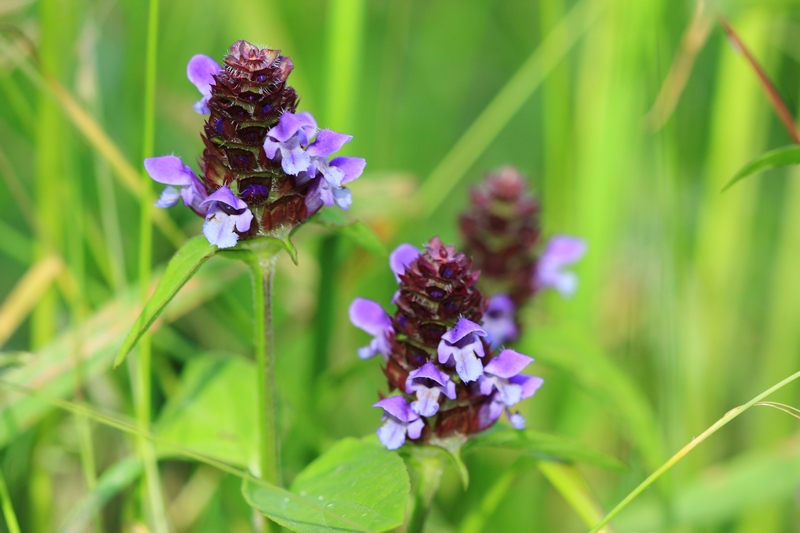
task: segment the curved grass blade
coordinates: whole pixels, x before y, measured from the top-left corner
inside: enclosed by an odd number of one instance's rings
[[[82,498],[73,508],[58,529],[58,533],[78,533],[85,531],[90,522],[110,499],[118,494],[141,476],[143,469],[142,461],[136,457],[127,457],[110,466],[99,478],[95,489]]]
[[[767,152],[744,167],[726,184],[721,191],[722,193],[739,181],[755,174],[761,171],[773,168],[800,164],[800,146],[792,145]]]
[[[771,394],[800,377],[800,372],[797,372],[763,392],[745,404],[730,410],[721,418],[680,450],[638,486],[627,496],[594,527],[591,533],[596,533],[609,522],[632,501],[693,449],[732,420]]]
[[[242,493],[250,505],[276,522],[295,531],[306,533],[328,532],[332,529],[343,531],[384,531],[398,527],[402,524],[410,485],[404,462],[396,453],[388,451],[376,441],[348,438],[339,442],[300,473],[292,484],[291,492],[310,502],[316,502],[314,506],[304,505],[300,500],[286,498],[274,491],[255,485],[248,480],[243,481]],[[320,514],[319,507],[333,511],[337,516]]]
[[[260,492],[259,498],[269,497],[270,501],[288,503],[306,513],[313,513],[325,524],[338,524],[337,528],[343,531],[360,531],[368,533],[385,529],[373,529],[340,513],[338,508],[334,509],[332,503],[341,503],[341,507],[358,508],[360,513],[365,513],[370,520],[377,520],[375,511],[358,505],[358,502],[338,502],[316,503],[325,500],[317,496],[313,501],[297,493],[276,486],[238,469],[224,462],[213,459],[175,444],[137,426],[136,422],[127,422],[117,415],[111,416],[84,405],[44,395],[33,389],[0,379],[0,384],[53,406],[90,419],[98,423],[115,428],[131,435],[146,439],[160,446],[174,450],[184,458],[204,464],[240,478],[250,487],[257,486]],[[332,466],[328,460],[310,470],[314,463],[298,476],[293,487],[299,490],[313,490],[318,492],[326,480],[332,480],[335,488],[336,479],[342,479],[345,475],[340,469],[338,456]],[[409,484],[404,465],[402,471],[405,476],[405,491],[402,495],[399,514],[403,514]],[[352,453],[353,468],[358,469],[365,448],[356,448],[357,453]],[[397,510],[385,502],[380,502],[389,507],[384,518],[393,518]],[[393,465],[385,469],[394,477],[399,471]],[[393,455],[402,465],[402,459],[380,447],[382,454]],[[329,470],[329,475],[322,477],[321,470]],[[310,530],[313,531],[329,531],[328,527]],[[298,484],[303,478],[309,481]],[[369,475],[376,475],[370,468]],[[375,450],[380,446],[374,443]],[[388,498],[392,494],[385,494]],[[354,439],[346,439],[359,442]]]
[[[143,334],[163,311],[165,307],[175,296],[180,288],[194,275],[197,270],[205,261],[216,253],[217,247],[208,243],[204,236],[198,235],[188,240],[176,253],[169,262],[163,276],[159,282],[153,295],[148,301],[139,317],[123,343],[115,359],[114,366],[121,364]]]
[[[625,466],[615,458],[594,450],[570,438],[528,430],[522,431],[506,427],[498,427],[478,435],[467,443],[464,448],[465,453],[480,448],[499,448],[520,451],[540,459],[561,462],[580,462],[612,470],[624,470]]]

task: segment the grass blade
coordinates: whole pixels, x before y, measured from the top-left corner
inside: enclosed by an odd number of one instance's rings
[[[744,167],[726,184],[722,190],[724,192],[738,182],[761,171],[773,168],[800,164],[800,146],[787,146],[766,153],[749,163]]]

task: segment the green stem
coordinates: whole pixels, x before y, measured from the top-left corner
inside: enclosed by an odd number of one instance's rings
[[[254,294],[254,339],[258,372],[257,379],[259,429],[260,477],[266,481],[275,485],[281,485],[276,393],[275,386],[275,357],[273,337],[272,304],[272,287],[277,256],[268,252],[261,254],[254,254],[254,259],[248,261],[252,271]]]
[[[693,449],[711,435],[754,405],[781,388],[800,377],[800,372],[797,372],[763,392],[745,404],[730,410],[725,415],[679,451],[638,486],[611,511],[592,529],[590,533],[596,533],[609,522],[623,509],[640,494]]]
[[[0,471],[0,504],[6,524],[9,533],[20,533],[20,529],[10,498],[2,471]]]
[[[424,529],[434,496],[438,490],[447,458],[444,452],[434,447],[426,446],[414,450],[413,461],[416,467],[414,471],[418,474],[418,486],[416,491],[414,509],[407,529],[407,533],[421,533]]]

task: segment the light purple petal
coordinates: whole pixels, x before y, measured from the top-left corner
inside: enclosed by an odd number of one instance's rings
[[[409,381],[420,378],[425,378],[430,379],[442,386],[449,380],[449,376],[446,373],[439,371],[433,363],[428,362],[420,368],[410,372],[408,378]]]
[[[207,215],[203,228],[203,233],[209,242],[219,248],[229,248],[234,246],[238,241],[239,236],[234,231],[236,221],[233,218],[222,211],[212,206]]]
[[[552,287],[565,296],[573,295],[577,287],[577,276],[571,272],[564,272],[562,269],[578,260],[585,254],[586,248],[585,240],[567,236],[556,236],[551,239],[536,266],[535,283],[536,287]]]
[[[144,165],[146,170],[152,179],[157,182],[168,185],[187,187],[191,186],[193,181],[197,181],[197,178],[191,168],[184,164],[179,157],[168,155],[144,159]]]
[[[516,307],[510,297],[504,294],[499,294],[490,298],[488,308],[482,319],[482,325],[487,334],[487,339],[490,343],[493,350],[508,342],[515,340],[519,334],[519,330],[515,318]]]
[[[433,416],[439,411],[439,405],[438,401],[441,393],[440,387],[429,388],[421,385],[416,387],[416,398],[418,399],[410,404],[412,410],[419,415],[428,417]]]
[[[348,210],[352,203],[352,195],[350,190],[346,187],[342,187],[337,189],[333,189],[333,194],[334,200],[337,206],[344,210]]]
[[[408,424],[407,433],[408,433],[408,437],[414,440],[419,438],[424,427],[424,422],[419,418]]]
[[[477,324],[465,318],[460,318],[453,329],[446,332],[441,338],[452,344],[454,344],[460,341],[470,334],[474,334],[478,336],[485,336],[486,332]]]
[[[345,174],[342,169],[335,167],[330,167],[326,161],[315,158],[314,163],[317,169],[323,177],[332,187],[337,188],[341,187]]]
[[[525,418],[518,412],[512,414],[510,413],[508,414],[509,420],[511,424],[515,429],[520,430],[524,430],[526,425]]]
[[[527,356],[510,349],[505,349],[497,356],[487,363],[485,367],[485,372],[503,378],[507,379],[518,374],[524,368],[534,360]]]
[[[352,136],[325,129],[319,131],[315,140],[307,149],[308,153],[313,157],[327,158],[340,150],[343,145],[352,140]]]
[[[380,407],[388,414],[403,422],[409,422],[418,418],[418,415],[412,411],[406,399],[402,396],[394,396],[380,400],[372,406],[374,407]]]
[[[168,208],[174,206],[181,197],[181,192],[177,189],[171,186],[167,186],[162,192],[157,200],[154,205],[160,208]]]
[[[237,231],[243,233],[247,232],[250,228],[254,216],[249,209],[245,209],[243,213],[236,215],[230,215],[235,220],[235,224]]]
[[[270,129],[267,134],[267,137],[279,142],[284,143],[294,136],[304,127],[305,123],[302,117],[292,113],[284,112],[281,116],[277,125]]]
[[[497,380],[496,378],[484,375],[479,378],[478,382],[480,393],[483,395],[490,395],[495,387]]]
[[[399,276],[405,272],[406,268],[418,258],[421,252],[415,247],[410,244],[405,243],[398,246],[390,255],[389,261],[391,270],[393,271],[398,282],[400,281]]]
[[[333,159],[329,164],[330,167],[336,167],[341,169],[345,175],[341,181],[342,185],[353,181],[362,175],[363,172],[366,165],[366,159],[358,157],[339,156]]]
[[[287,148],[283,145],[280,148],[281,157],[281,164],[284,171],[285,172],[290,175],[296,175],[308,171],[312,162],[307,152],[300,147],[292,148]]]
[[[375,336],[383,334],[386,328],[391,328],[392,324],[389,316],[378,303],[368,299],[362,298],[356,298],[351,304],[349,308],[349,316],[351,323],[371,335]]]
[[[533,396],[536,391],[542,386],[544,382],[543,378],[535,376],[517,375],[508,379],[509,383],[520,385],[522,388],[521,398],[524,399]]]
[[[215,60],[208,56],[199,54],[192,57],[187,66],[187,76],[190,82],[192,82],[203,96],[211,96],[211,86],[215,84],[214,75],[219,74],[221,67]]]
[[[392,450],[400,448],[405,442],[407,427],[407,425],[393,418],[389,417],[385,421],[383,425],[377,430],[377,433],[379,440],[387,449]]]
[[[448,398],[452,400],[456,398],[456,394],[455,383],[449,380],[444,390],[442,391],[444,395]]]
[[[243,209],[247,208],[247,204],[242,200],[234,195],[228,187],[223,186],[218,189],[208,196],[200,205],[207,205],[213,202],[218,202],[223,203],[237,210]]]
[[[456,371],[462,381],[466,383],[477,380],[483,373],[483,366],[475,351],[469,350],[459,350],[452,354],[455,364]],[[440,363],[441,361],[441,352],[440,354]]]

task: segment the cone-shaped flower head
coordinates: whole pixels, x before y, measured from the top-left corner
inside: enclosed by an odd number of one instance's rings
[[[400,395],[382,400],[375,405],[385,409],[384,424],[378,432],[380,440],[389,448],[400,446],[406,439],[425,443],[434,436],[440,438],[469,435],[486,429],[506,410],[514,423],[520,417],[506,409],[535,392],[535,387],[525,385],[530,377],[519,375],[519,370],[530,362],[530,358],[509,350],[497,354],[493,351],[483,327],[487,302],[477,287],[479,273],[472,270],[471,260],[451,246],[446,246],[435,236],[421,251],[408,244],[401,245],[390,255],[390,267],[398,282],[398,289],[391,302],[397,305],[394,314],[389,316],[378,303],[358,298],[350,307],[351,322],[374,337],[370,345],[359,350],[361,358],[381,353],[384,357],[384,370],[391,391],[399,391]],[[385,402],[391,401],[392,412]]]
[[[222,64],[205,55],[193,56],[187,68],[187,76],[203,97],[193,106],[197,112],[208,115],[202,137],[205,146],[200,163],[200,179],[174,155],[148,159],[144,164],[152,178],[169,186],[155,205],[168,208],[181,197],[186,205],[207,219],[203,229],[210,242],[220,247],[234,246],[240,238],[285,234],[325,206],[336,205],[347,210],[352,201],[350,191],[343,185],[360,177],[365,165],[363,158],[332,156],[353,137],[328,130],[320,130],[310,112],[295,114],[298,98],[294,89],[286,84],[293,67],[292,61],[277,50],[258,47],[246,41],[238,41],[232,45]],[[204,204],[208,209],[200,208],[200,204],[224,187],[227,201],[217,200]],[[237,218],[232,222],[218,213]]]

